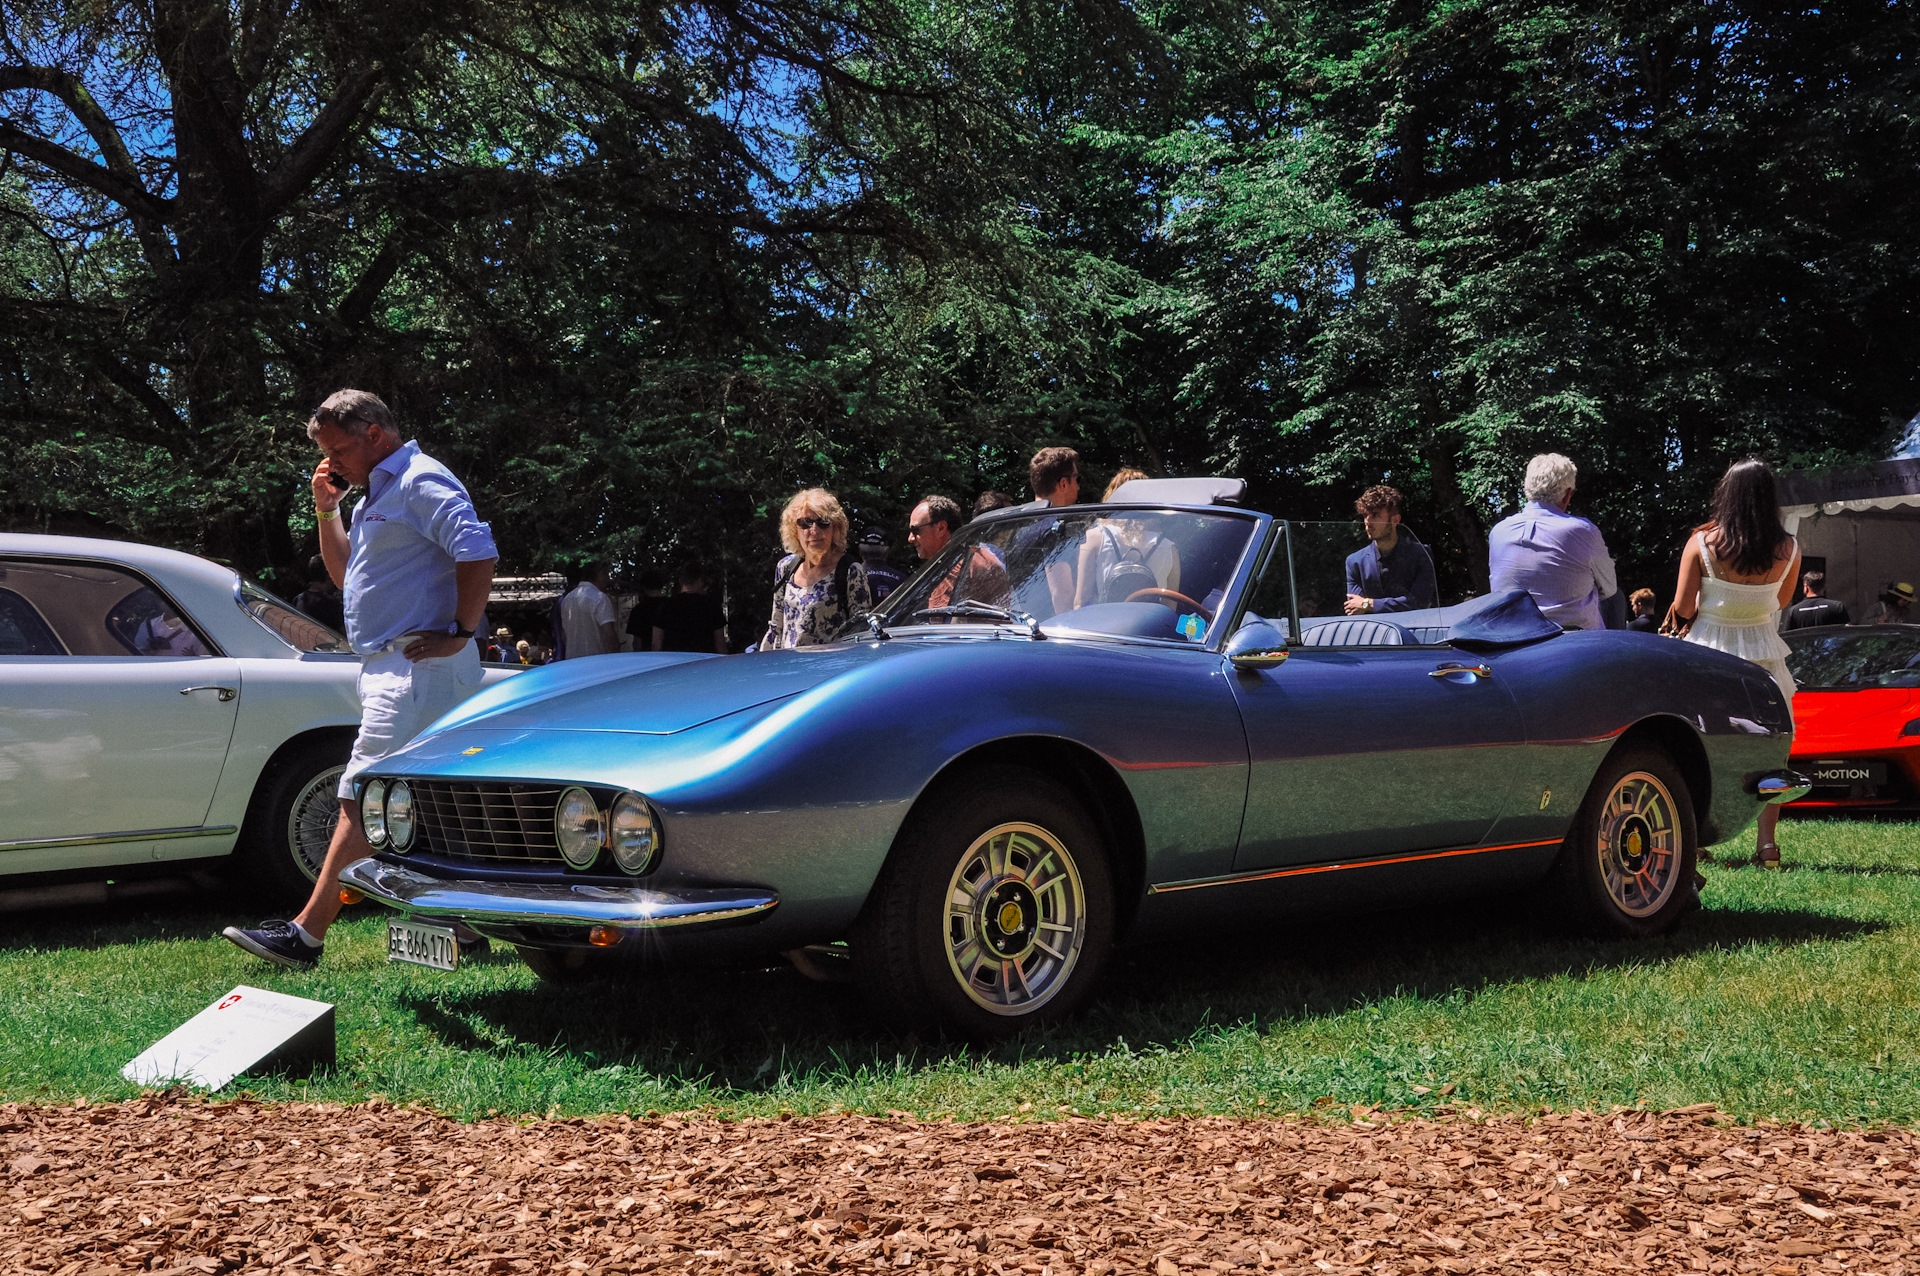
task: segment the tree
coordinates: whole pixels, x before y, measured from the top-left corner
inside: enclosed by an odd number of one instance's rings
[[[663,383],[734,382],[743,355],[782,346],[777,295],[810,236],[892,234],[885,210],[862,200],[771,199],[790,149],[779,125],[829,94],[872,90],[844,68],[884,36],[883,21],[797,0],[700,6],[351,3],[327,6],[175,0],[69,7],[7,2],[0,10],[0,141],[6,283],[0,287],[0,413],[10,422],[8,498],[17,511],[87,510],[126,530],[284,572],[295,556],[288,523],[312,460],[298,426],[324,392],[356,379],[385,388],[405,418],[483,464],[478,483],[556,476],[553,465],[512,466],[576,436],[579,418],[617,412],[635,365],[664,362]],[[591,529],[605,511],[571,510]]]
[[[1251,470],[1292,470],[1349,486],[1386,475],[1417,494],[1427,526],[1444,534],[1457,584],[1485,585],[1485,526],[1517,502],[1518,470],[1535,450],[1565,450],[1583,464],[1582,489],[1637,576],[1665,559],[1727,460],[1756,449],[1781,462],[1873,453],[1920,403],[1913,243],[1920,158],[1912,116],[1914,18],[1904,8],[1861,4],[1796,13],[1720,2],[1632,5],[1306,1],[1272,13],[1257,91],[1157,138],[1109,139],[1180,167],[1172,227],[1187,251],[1167,311],[1170,328],[1201,352],[1190,400]]]

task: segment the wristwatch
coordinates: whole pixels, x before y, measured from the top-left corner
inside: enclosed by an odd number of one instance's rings
[[[472,629],[464,628],[459,627],[457,620],[453,629],[451,630],[452,636],[462,639],[470,639],[474,637],[476,631]]]

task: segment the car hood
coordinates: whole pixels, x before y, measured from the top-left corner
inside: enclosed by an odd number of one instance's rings
[[[1906,689],[1889,688],[1834,692],[1802,691],[1794,696],[1795,739],[1794,750],[1797,754],[1810,749],[1826,751],[1839,747],[1861,747],[1881,743],[1881,737],[1898,732],[1912,712],[1915,693]]]
[[[761,704],[796,696],[874,658],[871,649],[856,646],[764,653],[752,656],[713,657],[692,655],[618,654],[565,661],[520,675],[471,698],[434,724],[428,735],[465,725],[505,731],[589,731],[668,736]]]

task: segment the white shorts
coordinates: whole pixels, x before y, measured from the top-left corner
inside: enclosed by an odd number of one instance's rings
[[[345,772],[336,791],[341,799],[353,799],[357,777],[376,762],[409,744],[422,730],[480,689],[483,676],[478,647],[470,641],[462,651],[450,657],[411,661],[398,649],[391,649],[364,657],[357,689],[362,708],[362,722]]]

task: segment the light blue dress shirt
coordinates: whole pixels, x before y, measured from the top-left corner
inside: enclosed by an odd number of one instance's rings
[[[478,519],[466,489],[445,466],[420,451],[417,442],[408,441],[373,469],[367,495],[353,510],[349,530],[350,550],[343,592],[347,636],[354,650],[363,655],[374,653],[417,631],[451,632],[457,604],[456,563],[494,559],[498,554],[488,525]]]
[[[1528,502],[1520,512],[1498,523],[1489,536],[1491,591],[1496,594],[1515,589],[1527,590],[1543,614],[1566,628],[1603,629],[1599,600],[1618,592],[1615,568],[1599,530],[1587,520],[1539,502]]]

